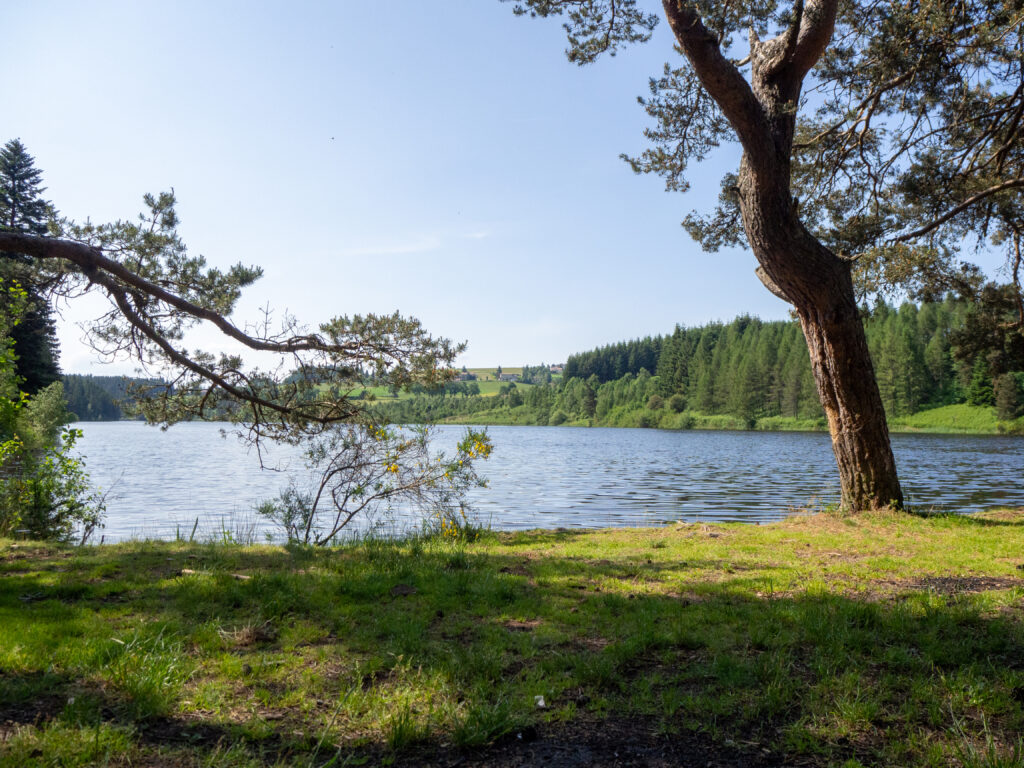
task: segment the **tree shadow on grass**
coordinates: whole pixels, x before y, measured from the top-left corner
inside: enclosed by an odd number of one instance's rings
[[[908,513],[927,520],[945,520],[972,527],[992,527],[996,528],[1003,527],[1019,528],[1024,527],[1024,517],[1019,510],[992,511],[976,513],[962,513],[943,511],[932,511],[925,509],[910,509]]]
[[[548,557],[526,561],[516,554],[479,554],[449,546],[376,545],[337,552],[190,548],[173,545],[93,551],[61,563],[62,571],[0,575],[0,625],[22,634],[19,668],[0,666],[0,712],[23,711],[11,722],[45,728],[47,723],[87,718],[64,711],[73,692],[95,698],[89,710],[98,720],[130,730],[138,750],[183,749],[211,760],[229,747],[256,764],[311,765],[332,755],[409,765],[708,765],[776,765],[792,759],[816,765],[856,758],[865,764],[911,764],[984,729],[1006,741],[1024,729],[1024,644],[1019,597],[994,608],[973,594],[945,595],[913,588],[869,599],[831,592],[821,585],[794,594],[776,594],[764,586],[771,565],[745,565],[753,574],[711,557],[674,562]],[[188,674],[169,675],[155,694],[134,678],[181,657]],[[78,643],[102,645],[96,653],[74,656]],[[135,699],[156,696],[148,709]]]

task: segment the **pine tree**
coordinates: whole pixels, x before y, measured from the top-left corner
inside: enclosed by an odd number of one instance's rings
[[[0,253],[0,278],[6,283],[17,281],[27,291],[30,307],[11,334],[17,357],[15,372],[24,391],[34,394],[61,377],[57,361],[59,353],[55,325],[45,293],[45,278],[31,258],[8,253]],[[42,196],[41,172],[35,167],[33,158],[18,139],[12,139],[0,151],[0,231],[11,231],[34,235],[46,235],[51,206]]]
[[[969,404],[979,406],[990,406],[995,404],[992,378],[989,372],[989,367],[984,358],[979,356],[975,362],[968,388],[967,399]]]
[[[994,397],[998,418],[1002,420],[1013,420],[1024,414],[1024,373],[1020,372],[1002,374],[996,379],[994,385]]]

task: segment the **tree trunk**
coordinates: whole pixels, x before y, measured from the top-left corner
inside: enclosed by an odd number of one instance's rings
[[[696,3],[685,0],[662,0],[668,23],[700,82],[732,126],[744,151],[736,190],[747,239],[760,264],[758,274],[769,289],[796,307],[809,349],[816,385],[828,420],[840,476],[843,507],[858,510],[902,505],[902,495],[890,444],[884,412],[854,294],[849,262],[834,254],[803,226],[790,191],[793,142],[803,80],[824,52],[833,35],[839,0],[797,0],[788,28],[771,40],[761,42],[752,26],[750,32],[750,82],[743,76],[737,63],[726,58],[721,49],[722,37],[705,27]]]
[[[886,419],[848,269],[845,276],[847,285],[838,285],[825,307],[798,307],[797,311],[807,344],[817,389],[828,421],[833,451],[838,465],[843,507],[852,511],[885,507],[902,507],[903,499],[894,458],[891,449]]]
[[[753,250],[762,268],[757,272],[769,289],[795,306],[807,344],[818,393],[827,418],[840,477],[842,507],[853,511],[889,507],[902,507],[903,499],[883,408],[856,299],[849,262],[836,256],[802,225],[788,191],[788,178],[784,175],[769,182],[757,177],[744,157],[739,178],[739,190],[744,226]]]

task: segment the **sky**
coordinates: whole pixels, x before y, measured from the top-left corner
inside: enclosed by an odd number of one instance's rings
[[[738,249],[704,254],[679,225],[686,213],[713,205],[722,173],[736,168],[739,153],[728,148],[692,171],[689,194],[667,193],[659,177],[635,175],[619,155],[640,153],[649,120],[635,99],[675,55],[666,25],[659,25],[651,42],[582,68],[566,62],[564,33],[557,21],[515,17],[510,4],[491,0],[283,2],[57,2],[34,0],[5,7],[4,101],[0,108],[0,141],[20,137],[43,174],[47,197],[65,217],[101,222],[135,217],[145,193],[174,188],[186,244],[214,265],[259,264],[265,273],[238,305],[236,322],[257,321],[261,307],[290,312],[311,325],[341,314],[394,312],[417,318],[434,334],[469,343],[458,364],[481,367],[563,362],[569,354],[613,342],[749,313],[767,319],[788,318],[788,307],[759,284],[752,254]],[[81,342],[81,325],[100,312],[102,304],[82,301],[60,307],[61,364],[66,373],[131,373],[131,363],[103,364]],[[233,349],[203,333],[188,341],[212,349]]]

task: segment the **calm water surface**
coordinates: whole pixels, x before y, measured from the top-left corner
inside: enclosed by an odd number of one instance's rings
[[[483,466],[490,486],[473,494],[480,521],[499,529],[657,525],[682,520],[765,522],[780,518],[790,510],[833,503],[838,499],[837,473],[827,434],[522,427],[489,427],[496,451]],[[302,474],[296,451],[283,447],[269,457],[284,471],[260,471],[258,459],[233,437],[221,438],[221,424],[184,423],[164,432],[138,422],[78,423],[85,436],[79,444],[94,482],[109,491],[106,540],[135,536],[166,537],[189,534],[198,516],[200,536],[219,536],[225,530],[235,535],[277,536],[277,531],[255,516],[254,505],[277,494],[291,473]],[[908,503],[923,507],[968,511],[1006,505],[1024,506],[1024,437],[893,435],[893,444]],[[419,527],[418,516],[398,511],[385,520],[363,521],[397,530]],[[438,447],[451,449],[464,427],[438,427]]]

